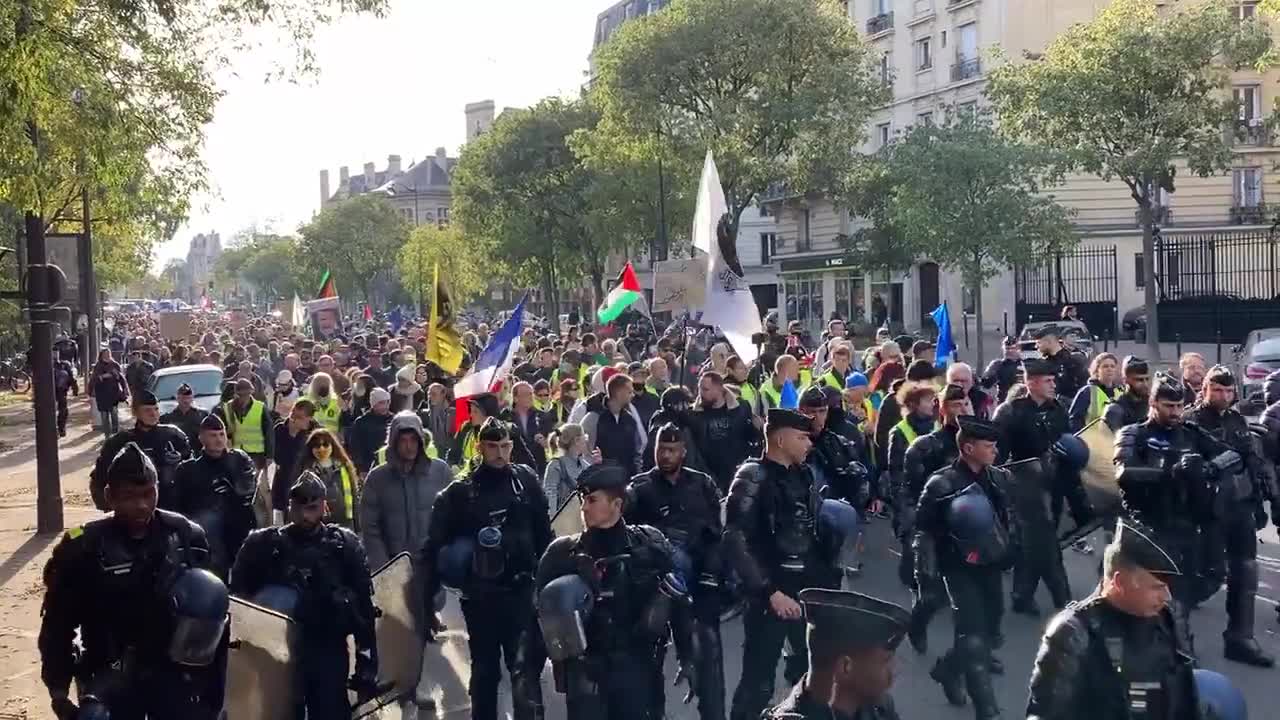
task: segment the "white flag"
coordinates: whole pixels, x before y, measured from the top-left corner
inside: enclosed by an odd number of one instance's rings
[[[705,301],[701,323],[718,326],[740,358],[748,365],[757,358],[757,347],[752,342],[752,335],[762,331],[759,314],[737,252],[736,238],[720,237],[717,231],[720,222],[727,212],[727,205],[712,153],[708,149],[700,182],[692,234],[694,248],[709,254]]]
[[[303,305],[295,291],[291,309],[291,324],[295,329],[300,328],[305,324],[305,317]]]

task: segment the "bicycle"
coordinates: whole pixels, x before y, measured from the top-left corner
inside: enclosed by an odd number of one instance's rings
[[[15,393],[24,394],[30,391],[32,382],[30,374],[22,368],[23,361],[12,361],[8,362],[0,361],[0,390],[7,389]]]

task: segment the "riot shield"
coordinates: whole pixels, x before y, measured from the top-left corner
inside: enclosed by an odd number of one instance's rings
[[[385,691],[358,704],[352,692],[353,718],[365,717],[384,705],[404,697],[411,697],[416,690],[423,662],[424,638],[421,614],[423,609],[421,588],[415,581],[411,556],[406,552],[401,552],[372,574],[375,607],[380,611],[375,623],[378,654],[378,686]]]
[[[289,617],[233,596],[230,600],[230,623],[232,639],[229,652],[225,702],[226,717],[238,720],[291,720],[294,716],[298,690],[296,664],[298,655],[299,629]]]
[[[557,511],[551,521],[551,526],[556,537],[563,537],[580,533],[585,530],[581,516],[582,501],[580,495],[575,492],[570,497]]]
[[[1081,472],[1081,482],[1097,515],[1111,517],[1121,513],[1121,504],[1114,463],[1114,434],[1105,422],[1094,422],[1077,434],[1089,447],[1089,462]]]

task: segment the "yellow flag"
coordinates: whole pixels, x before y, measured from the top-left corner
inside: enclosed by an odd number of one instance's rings
[[[461,336],[456,327],[456,319],[451,298],[445,285],[440,278],[438,263],[434,271],[434,290],[426,352],[426,359],[435,363],[450,374],[456,374],[461,366],[464,352]]]

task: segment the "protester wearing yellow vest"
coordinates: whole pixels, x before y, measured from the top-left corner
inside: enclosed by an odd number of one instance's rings
[[[340,431],[342,410],[340,401],[332,391],[332,380],[326,373],[317,373],[310,379],[310,387],[306,397],[315,405],[314,420],[322,427],[336,434]]]
[[[789,354],[783,354],[778,357],[774,365],[774,372],[771,378],[765,381],[760,388],[762,410],[762,414],[767,413],[768,409],[781,408],[781,393],[786,381],[791,380],[796,389],[797,399],[803,391],[805,384],[801,382],[801,372],[799,361],[793,356]]]
[[[842,395],[845,412],[859,427],[865,431],[869,428],[867,422],[874,414],[875,410],[868,395],[869,387],[869,381],[865,374],[857,371],[852,371],[846,376]]]
[[[1113,353],[1105,352],[1095,356],[1090,365],[1090,379],[1076,394],[1072,400],[1068,412],[1070,432],[1077,432],[1090,423],[1103,417],[1107,405],[1115,401],[1122,393],[1119,383],[1119,360]]]
[[[935,431],[940,427],[936,418],[936,404],[937,390],[931,382],[922,382],[912,381],[904,384],[897,394],[898,402],[904,416],[889,432],[886,458],[890,488],[904,488],[903,463],[907,449],[918,437]]]
[[[358,530],[355,511],[357,489],[357,475],[355,467],[334,432],[322,427],[311,432],[307,440],[307,450],[296,469],[298,474],[308,470],[314,473],[325,483],[327,491],[327,511],[325,522],[335,523],[354,530]]]
[[[831,367],[820,378],[821,383],[838,391],[842,392],[845,388],[845,380],[850,373],[854,372],[851,363],[852,356],[850,346],[844,342],[838,342],[831,351]]]
[[[730,357],[727,362],[728,376],[726,380],[738,387],[739,397],[740,402],[750,408],[754,416],[758,419],[763,418],[763,412],[760,406],[760,394],[756,387],[749,382],[749,372],[745,363],[736,355]]]
[[[258,470],[265,469],[267,460],[271,455],[274,434],[273,423],[264,403],[253,397],[253,385],[249,380],[241,379],[236,382],[234,399],[215,408],[215,414],[219,415],[226,427],[229,443],[232,448],[242,450],[252,458]]]

